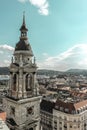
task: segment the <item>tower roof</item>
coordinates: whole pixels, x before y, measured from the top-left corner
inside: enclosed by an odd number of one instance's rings
[[[23,22],[21,27],[20,30],[21,32],[23,30],[28,31],[27,26],[26,28],[25,17],[25,11],[23,14]]]
[[[31,49],[29,45],[26,41],[22,40],[21,40],[16,44],[15,51],[22,50],[30,50]]]
[[[23,22],[21,28],[20,27],[21,34],[19,42],[16,44],[15,51],[29,51],[29,52],[32,57],[33,53],[31,47],[27,39],[29,39],[27,37],[27,33],[28,29],[26,27],[25,18],[25,14],[23,12]]]

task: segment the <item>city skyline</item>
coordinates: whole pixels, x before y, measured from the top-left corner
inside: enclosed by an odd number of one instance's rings
[[[4,1],[6,0],[1,0],[0,3],[0,20],[1,18],[0,25],[0,66],[8,66],[11,61],[11,57],[16,43],[18,42],[20,34],[19,30],[21,25],[22,25],[23,11],[25,11],[26,21],[26,25],[29,29],[28,34],[29,41],[32,47],[33,52],[36,58],[38,65],[39,68],[47,69],[60,70],[67,70],[73,68],[87,69],[87,61],[86,57],[87,53],[87,10],[86,6],[87,2],[86,0],[80,1],[82,0],[72,1],[68,0],[64,1],[64,0],[60,1],[54,0],[19,0],[11,1],[13,0]]]

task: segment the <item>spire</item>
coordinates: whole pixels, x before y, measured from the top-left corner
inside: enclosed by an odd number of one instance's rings
[[[23,25],[25,25],[25,10],[23,13]]]
[[[25,19],[25,10],[23,13],[23,21],[22,25],[20,29],[20,31],[28,31],[28,30],[26,26]]]
[[[28,30],[26,26],[25,19],[25,10],[23,13],[23,21],[22,25],[20,29],[21,33],[21,35],[20,39],[28,40],[27,39],[27,32]]]

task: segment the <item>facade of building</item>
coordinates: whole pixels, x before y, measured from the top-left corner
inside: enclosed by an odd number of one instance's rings
[[[36,78],[36,76],[37,66],[35,62],[35,58],[33,58],[33,53],[29,41],[28,43],[27,32],[28,30],[26,26],[25,19],[25,15],[23,15],[23,23],[20,29],[20,31],[21,33],[19,42],[16,44],[13,57],[10,66],[10,82],[8,94],[4,99],[3,104],[3,106],[6,112],[7,116],[6,122],[10,129],[11,130],[39,130],[40,128],[40,102],[41,96],[39,95],[38,88],[38,84]]]
[[[80,101],[75,103],[74,101],[74,103],[61,101],[62,100],[57,100],[55,106],[54,110],[53,111],[53,130],[76,130],[74,129],[79,130],[87,130],[87,100]]]
[[[52,126],[53,122],[53,109],[55,105],[55,103],[51,101],[45,100],[43,99],[40,105],[40,110],[41,120],[40,124],[41,122],[41,130],[53,130],[53,124]]]
[[[79,130],[87,130],[87,100],[84,100],[77,102],[74,101],[73,103],[71,102],[62,101],[61,99],[57,99],[55,103],[52,103],[52,101],[42,100],[41,104],[40,108],[41,106],[41,126],[42,130],[76,130],[74,129]]]

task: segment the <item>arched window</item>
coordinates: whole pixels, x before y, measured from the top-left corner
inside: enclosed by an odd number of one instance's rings
[[[28,129],[31,130],[33,130],[33,128]]]
[[[16,77],[17,79],[16,74],[14,74],[13,79],[13,90],[17,91],[16,90]]]
[[[32,79],[31,75],[27,74],[26,77],[26,81],[25,79],[26,85],[26,89],[27,91],[31,91],[32,83]]]

